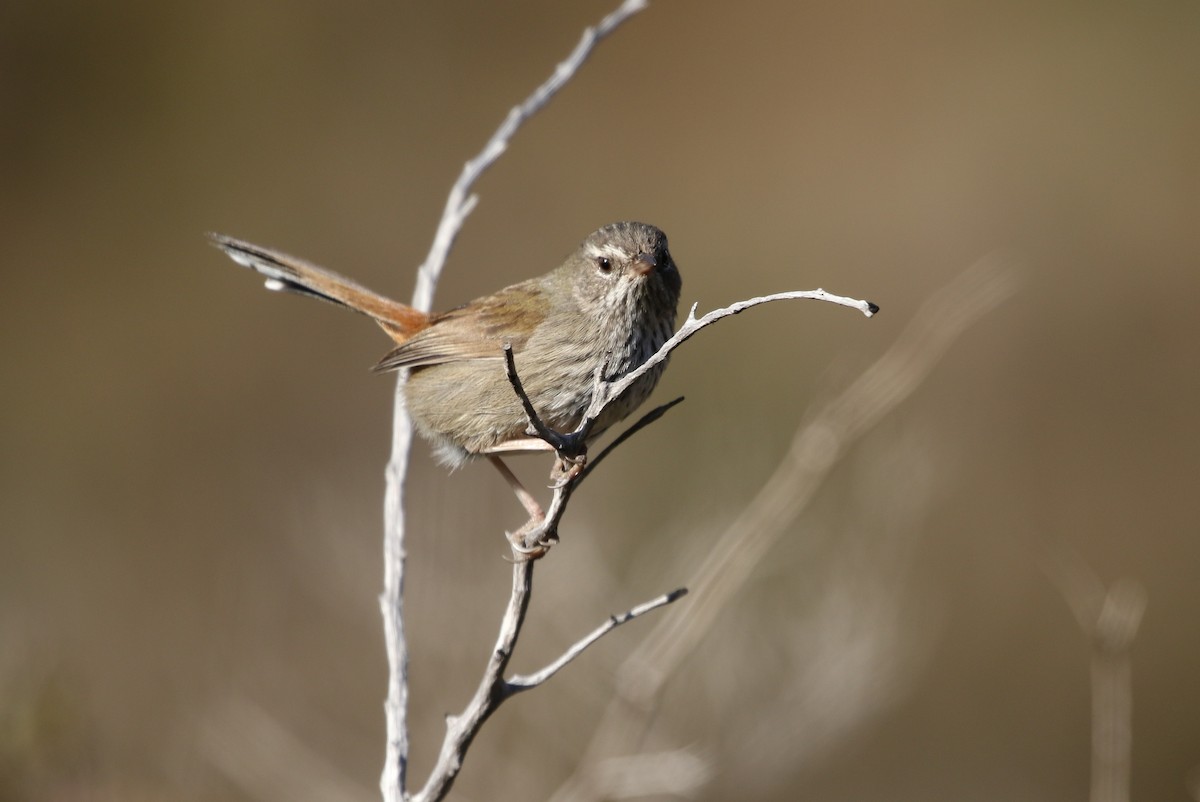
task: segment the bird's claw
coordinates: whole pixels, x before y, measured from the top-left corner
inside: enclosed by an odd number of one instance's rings
[[[552,482],[548,487],[553,490],[561,489],[576,479],[583,471],[587,462],[586,453],[575,457],[559,457],[556,461],[550,477]]]
[[[514,555],[514,562],[521,562],[539,559],[549,552],[550,547],[558,542],[558,537],[552,533],[544,532],[530,545],[526,545],[527,535],[533,534],[533,530],[527,532],[525,528],[513,533],[507,533],[507,537]]]
[[[543,516],[529,519],[521,528],[514,532],[506,532],[506,536],[513,551],[515,561],[520,562],[539,559],[549,551],[550,547],[558,543],[559,539],[552,525]]]

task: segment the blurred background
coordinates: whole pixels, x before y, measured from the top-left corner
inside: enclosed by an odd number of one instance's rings
[[[918,390],[856,443],[671,677],[648,725],[629,734],[632,752],[668,752],[679,771],[659,788],[709,800],[1088,799],[1092,647],[1046,554],[1101,588],[1115,584],[1147,602],[1132,648],[1132,796],[1145,800],[1200,799],[1200,533],[1197,526],[1200,290],[1200,7],[1194,3],[658,1],[616,33],[477,187],[482,199],[451,257],[436,303],[442,309],[550,268],[599,224],[632,217],[664,228],[684,277],[683,304],[708,309],[756,294],[818,287],[879,302],[877,319],[825,304],[775,304],[718,324],[678,351],[655,398],[688,400],[617,453],[575,497],[558,546],[543,564],[515,669],[535,670],[608,615],[687,582],[781,460],[798,426],[887,350],[926,299],[985,254],[1001,249],[1020,263],[1021,290],[963,332]],[[500,121],[615,2],[112,2],[9,0],[0,11],[0,410],[0,798],[7,800],[373,800],[383,753],[385,670],[379,612],[383,469],[388,454],[393,380],[368,373],[388,342],[370,323],[323,304],[272,294],[204,242],[216,229],[323,263],[390,295],[407,299],[453,178]],[[442,738],[442,716],[467,702],[491,646],[511,577],[502,530],[520,524],[520,511],[493,470],[477,464],[448,476],[418,443],[408,493],[413,780],[423,780]],[[651,618],[616,631],[542,689],[513,700],[482,730],[452,796],[461,800],[549,798],[580,768],[629,656],[655,625]],[[536,486],[549,464],[528,458],[518,468]]]

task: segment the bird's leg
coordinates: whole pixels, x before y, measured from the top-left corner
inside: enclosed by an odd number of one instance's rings
[[[545,519],[545,514],[541,506],[533,496],[524,486],[518,478],[500,457],[495,455],[489,455],[489,459],[504,478],[530,517],[531,522],[539,523]]]
[[[544,543],[540,542],[529,548],[524,545],[527,536],[546,525],[545,512],[537,501],[500,457],[489,454],[489,459],[501,474],[525,509],[530,519],[518,530],[507,535],[516,560],[535,560],[545,555],[551,543],[556,542],[557,536]]]

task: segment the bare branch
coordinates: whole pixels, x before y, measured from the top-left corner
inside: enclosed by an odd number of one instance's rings
[[[509,602],[502,618],[498,636],[477,690],[471,701],[461,714],[447,717],[447,731],[436,763],[424,788],[412,797],[412,802],[434,802],[442,799],[449,791],[461,768],[463,759],[473,739],[483,724],[504,699],[503,674],[510,660],[526,614],[532,587],[534,561],[514,562],[512,589]]]
[[[530,422],[531,430],[553,447],[563,462],[579,464],[579,458],[586,454],[586,441],[594,424],[605,408],[649,370],[666,360],[672,351],[704,327],[758,305],[778,300],[808,299],[825,301],[857,309],[870,318],[880,308],[871,302],[833,295],[821,289],[809,291],[793,291],[748,299],[712,311],[697,320],[695,303],[681,328],[644,363],[618,380],[610,382],[603,378],[606,372],[603,364],[595,373],[592,398],[577,428],[570,433],[551,431],[538,417],[517,376],[511,349],[506,346],[505,354],[509,380],[522,403]],[[518,558],[543,556],[547,548],[557,541],[557,526],[572,492],[589,472],[586,467],[571,472],[555,483],[550,510],[541,521],[532,519],[523,528],[510,537]],[[651,423],[677,402],[673,402],[650,412],[602,452],[601,459],[638,430]]]
[[[424,788],[411,798],[412,802],[433,802],[441,799],[448,793],[460,770],[467,751],[480,728],[502,703],[515,694],[543,683],[581,652],[609,631],[627,621],[670,603],[686,594],[686,589],[681,588],[634,608],[621,616],[610,618],[608,622],[571,647],[560,659],[533,675],[516,677],[507,681],[503,677],[516,645],[527,611],[532,589],[534,560],[514,562],[512,589],[509,602],[502,618],[496,642],[474,696],[462,713],[447,718],[447,730],[437,762]]]
[[[507,681],[507,690],[510,695],[539,686],[550,678],[590,646],[606,634],[622,624],[665,605],[670,604],[687,594],[687,588],[680,588],[637,606],[618,616],[612,616],[603,624],[575,643],[559,658],[539,671],[526,675],[517,675]]]
[[[406,799],[407,737],[407,647],[404,635],[402,597],[404,571],[403,488],[412,436],[411,422],[404,407],[402,389],[407,376],[402,373],[397,386],[392,456],[386,472],[385,517],[385,583],[381,599],[389,664],[389,691],[386,705],[388,730],[387,753],[381,786],[386,802],[402,802]],[[468,747],[485,720],[507,696],[542,683],[618,624],[680,598],[681,592],[669,594],[610,621],[574,645],[559,660],[535,674],[507,683],[502,678],[523,624],[532,585],[533,560],[520,558],[514,565],[513,588],[495,648],[473,700],[463,713],[448,720],[447,733],[436,765],[423,790],[412,798],[424,802],[443,798],[455,780]],[[538,112],[572,78],[600,40],[646,5],[645,0],[626,0],[594,28],[588,28],[572,53],[534,93],[512,110],[479,154],[467,162],[450,192],[431,249],[419,271],[412,306],[427,313],[431,308],[434,291],[452,245],[478,199],[471,191],[478,178],[505,152],[513,135],[527,119]],[[873,304],[817,292],[787,293],[744,301],[695,319],[694,307],[683,327],[647,364],[615,383],[604,382],[599,372],[591,405],[579,431],[561,436],[541,423],[521,385],[510,346],[505,349],[508,374],[535,431],[558,451],[564,460],[584,454],[586,434],[605,405],[702,327],[761,303],[788,298],[813,298],[856,307],[868,315],[877,311]],[[579,470],[557,486],[550,509],[542,522],[531,520],[523,532],[527,552],[554,541],[557,527],[572,491],[585,474]],[[663,414],[674,402],[650,412],[601,454],[600,459],[629,436]]]
[[[697,319],[695,314],[698,304],[693,304],[684,323],[674,335],[661,346],[659,350],[644,363],[615,382],[603,382],[595,393],[585,417],[586,427],[590,427],[610,401],[619,396],[643,375],[665,360],[672,351],[703,328],[723,318],[738,314],[755,306],[778,300],[820,300],[857,309],[869,318],[879,311],[879,307],[872,302],[833,295],[821,289],[809,291],[797,291],[785,292],[743,300],[712,311]]]
[[[393,431],[391,453],[385,472],[384,523],[384,587],[379,600],[384,623],[389,676],[385,713],[387,732],[385,762],[379,785],[385,802],[403,802],[407,797],[408,732],[407,727],[407,687],[408,654],[403,615],[403,595],[406,552],[404,542],[404,488],[412,440],[412,423],[405,406],[403,393],[408,371],[399,372],[394,397]],[[479,176],[498,159],[522,124],[546,105],[563,86],[571,80],[599,42],[629,18],[646,7],[646,0],[626,0],[595,27],[587,29],[569,57],[558,65],[552,75],[509,114],[478,155],[467,162],[449,194],[429,253],[419,270],[411,306],[425,312],[431,311],[435,289],[454,241],[478,199],[471,191]],[[423,796],[427,800],[441,797]]]
[[[394,393],[394,412],[391,456],[385,470],[384,525],[384,586],[379,602],[384,623],[385,647],[388,665],[388,690],[385,705],[386,737],[385,762],[380,781],[380,788],[385,802],[402,802],[406,797],[406,779],[409,747],[407,720],[408,680],[408,651],[404,628],[403,596],[406,553],[404,541],[404,489],[413,434],[412,425],[404,403],[403,387],[408,375],[408,370],[401,370]]]

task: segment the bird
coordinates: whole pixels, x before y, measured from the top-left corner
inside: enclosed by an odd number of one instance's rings
[[[209,234],[211,241],[235,262],[264,276],[267,289],[306,295],[345,307],[371,318],[393,341],[393,348],[374,366],[376,371],[408,370],[402,393],[417,432],[431,444],[435,458],[452,470],[474,458],[486,457],[496,465],[532,518],[541,516],[541,508],[502,460],[501,455],[551,450],[550,445],[528,433],[529,419],[507,375],[503,348],[510,347],[526,394],[539,418],[554,431],[574,431],[590,403],[598,369],[608,381],[616,381],[648,360],[673,335],[681,278],[664,233],[653,225],[625,220],[592,231],[555,269],[442,312],[429,314],[375,292],[335,272],[281,252],[221,234]],[[590,440],[628,416],[651,394],[666,366],[665,359],[648,371],[603,410],[589,434]]]

